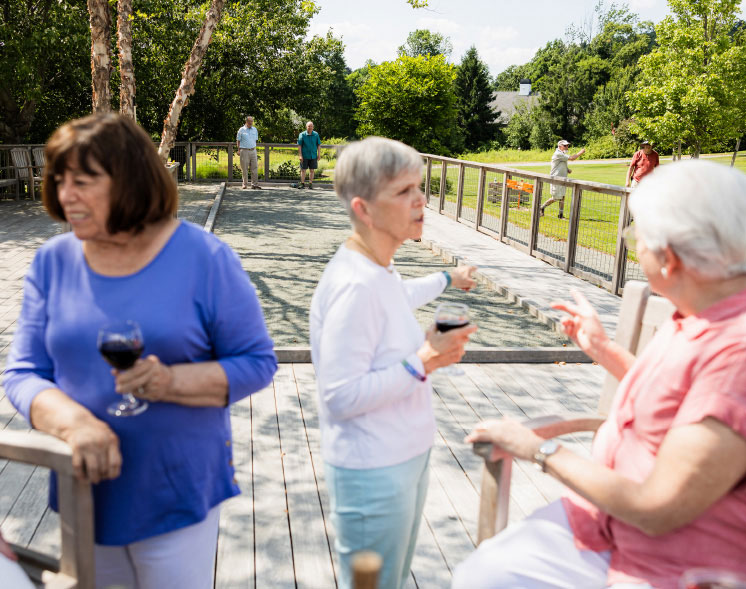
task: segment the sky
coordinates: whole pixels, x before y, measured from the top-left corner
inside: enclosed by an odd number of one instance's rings
[[[403,0],[315,0],[321,11],[312,19],[310,34],[325,35],[329,29],[346,44],[345,58],[350,69],[360,68],[368,58],[378,63],[395,59],[398,47],[406,41],[408,33],[417,29],[427,29],[449,37],[453,46],[451,61],[457,64],[471,45],[475,45],[481,59],[488,65],[492,77],[511,65],[529,62],[537,50],[553,39],[564,37],[566,29],[572,24],[580,26],[593,17],[597,0],[431,0],[428,9],[413,9]],[[668,14],[666,0],[627,0],[629,8],[640,16],[641,20],[659,21]],[[746,0],[741,5],[743,11]]]

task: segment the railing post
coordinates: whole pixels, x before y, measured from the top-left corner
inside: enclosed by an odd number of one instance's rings
[[[269,183],[270,175],[270,146],[265,144],[264,149],[264,181]]]
[[[426,156],[427,161],[426,165],[425,188],[424,192],[427,203],[429,204],[431,193],[431,186],[432,160],[431,156]]]
[[[623,240],[622,235],[625,228],[629,223],[629,216],[628,201],[629,193],[623,192],[621,198],[615,252],[615,260],[611,284],[611,292],[614,294],[619,294],[619,290],[623,283],[625,274],[627,257],[628,253]]]
[[[193,177],[193,181],[197,181],[197,147],[196,145],[192,145],[192,163]]]
[[[579,216],[582,194],[582,187],[579,185],[574,185],[573,187],[571,211],[570,215],[567,245],[564,268],[565,272],[569,273],[574,263],[575,256],[577,245],[577,240],[579,220]]]
[[[440,186],[439,201],[438,212],[442,213],[444,206],[446,189],[447,177],[447,164],[445,160],[442,161],[441,176]]]
[[[484,195],[486,180],[486,169],[483,167],[479,167],[479,173],[477,195],[477,207],[475,219],[475,229],[478,230],[482,222],[484,203]]]
[[[234,146],[232,142],[228,146],[228,158],[227,181],[232,183],[233,177],[233,150]]]
[[[539,227],[539,212],[542,190],[542,184],[540,178],[534,178],[534,183],[532,195],[529,237],[529,241],[528,245],[529,249],[529,254],[532,255],[536,247]]]
[[[500,240],[503,241],[506,235],[508,220],[509,205],[508,186],[507,182],[510,176],[509,172],[504,172],[503,182],[502,182],[501,205],[501,209],[499,233]]]
[[[462,210],[463,196],[463,190],[465,169],[465,165],[463,163],[459,165],[458,177],[457,190],[456,217],[457,222],[460,219]]]

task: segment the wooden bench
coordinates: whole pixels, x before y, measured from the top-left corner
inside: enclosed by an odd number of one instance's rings
[[[675,309],[672,303],[664,298],[651,295],[648,283],[632,281],[625,284],[615,339],[617,343],[637,356],[648,343],[661,325],[670,318]],[[489,461],[492,445],[488,443],[475,443],[473,451],[485,459],[480,496],[477,539],[478,544],[504,529],[507,525],[512,461],[501,460]],[[576,432],[589,431],[595,432],[605,419],[611,406],[618,382],[611,374],[607,374],[600,395],[596,414],[571,414],[563,416],[547,416],[523,422],[539,435],[547,439]]]
[[[31,195],[32,199],[36,200],[36,188],[41,186],[42,177],[36,174],[31,161],[31,156],[29,150],[25,148],[11,148],[11,159],[16,171],[16,178],[19,183],[24,183],[27,185],[29,194]]]
[[[69,446],[57,438],[36,431],[26,432],[0,431],[0,458],[49,468],[57,473],[58,498],[61,538],[61,557],[59,561],[47,555],[20,546],[10,545],[19,557],[19,562],[31,580],[39,587],[46,589],[93,589],[95,584],[93,559],[94,533],[93,508],[91,485],[75,478],[71,461],[72,452]]]
[[[534,189],[534,185],[526,182],[509,178],[506,183],[508,188],[509,206],[514,204],[519,207],[522,206],[528,206],[530,197]],[[487,198],[488,202],[499,203],[502,199],[502,183],[494,181],[488,183],[488,187]]]

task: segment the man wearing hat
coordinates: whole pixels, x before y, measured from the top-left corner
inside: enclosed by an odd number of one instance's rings
[[[653,169],[659,165],[659,154],[653,150],[652,146],[649,141],[643,140],[640,144],[640,149],[634,155],[628,169],[625,186],[635,188],[643,177],[653,171]]]
[[[557,148],[552,157],[550,176],[557,177],[566,178],[571,171],[568,167],[567,162],[578,158],[586,152],[584,148],[575,154],[571,155],[568,153],[570,144],[567,140],[560,140],[557,145]],[[546,201],[540,208],[540,216],[544,216],[544,209],[551,204],[555,202],[559,202],[559,209],[558,218],[563,219],[564,202],[566,191],[566,186],[552,184],[550,188],[551,198]]]

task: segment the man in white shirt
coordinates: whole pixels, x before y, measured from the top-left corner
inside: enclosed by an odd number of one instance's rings
[[[560,140],[557,145],[557,148],[551,159],[551,167],[550,176],[557,177],[566,178],[571,171],[568,167],[567,162],[578,158],[586,152],[584,148],[575,154],[571,155],[568,153],[570,144],[567,140]],[[559,202],[559,209],[558,218],[563,219],[564,202],[566,191],[566,187],[562,185],[556,185],[552,184],[550,188],[551,196],[540,208],[540,216],[544,216],[544,209],[551,204],[555,202]]]
[[[245,125],[238,129],[236,140],[236,146],[240,154],[240,163],[242,175],[242,189],[248,188],[248,168],[251,167],[251,189],[258,189],[262,188],[258,184],[258,166],[256,149],[258,138],[258,133],[257,128],[253,126],[253,117],[247,115]]]

